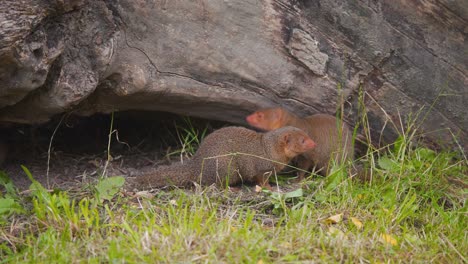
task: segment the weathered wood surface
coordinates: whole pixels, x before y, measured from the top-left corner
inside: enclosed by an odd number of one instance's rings
[[[426,139],[436,143],[453,143],[454,134],[466,149],[468,142],[468,58],[467,54],[468,16],[468,2],[463,0],[450,1],[446,0],[347,1],[231,0],[175,0],[114,0],[33,0],[29,1],[3,0],[0,4],[0,122],[41,123],[55,115],[66,112],[85,114],[133,109],[166,111],[240,123],[248,112],[264,106],[282,105],[300,114],[309,114],[319,112],[334,113],[339,106],[344,106],[346,120],[353,125],[358,117],[359,87],[365,91],[365,103],[374,133],[379,134],[383,125],[383,139],[390,140],[396,135],[389,120],[399,124],[398,118],[423,108],[420,118]]]

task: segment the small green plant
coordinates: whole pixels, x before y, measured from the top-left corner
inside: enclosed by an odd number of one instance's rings
[[[110,200],[118,193],[120,189],[123,185],[125,181],[125,178],[121,176],[113,176],[115,177],[110,177],[104,178],[99,181],[96,186],[96,196],[99,201],[102,202],[105,200]]]
[[[23,206],[21,205],[21,201],[17,191],[12,182],[10,178],[2,171],[0,171],[0,185],[5,189],[5,193],[1,193],[0,198],[0,223],[5,222],[7,217],[13,214],[19,214],[25,212]]]
[[[304,195],[303,190],[301,188],[285,193],[275,192],[265,189],[261,190],[268,195],[273,206],[273,213],[277,215],[287,215],[288,211],[291,210],[287,204],[287,203],[291,203],[295,206],[292,207],[293,210],[299,208],[302,204],[303,198],[304,200]]]

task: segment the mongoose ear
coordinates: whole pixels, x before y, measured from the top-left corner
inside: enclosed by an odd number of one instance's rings
[[[288,133],[287,133],[282,136],[282,140],[285,145],[288,145],[290,142],[291,135]]]

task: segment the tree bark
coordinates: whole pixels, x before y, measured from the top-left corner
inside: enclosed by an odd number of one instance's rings
[[[333,114],[341,107],[344,111],[344,119],[352,125],[359,121],[364,105],[374,135],[386,142],[394,140],[401,128],[399,123],[408,124],[415,118],[426,140],[443,145],[457,143],[466,149],[468,145],[467,69],[468,1],[433,0],[359,1],[351,0],[305,1],[273,0],[217,1],[213,0],[181,1],[159,0],[136,1],[128,0],[37,0],[31,1],[3,0],[0,4],[0,122],[39,123],[49,120],[52,116],[66,112],[88,115],[98,112],[133,110],[158,110],[244,124],[244,116],[260,107],[280,105],[302,115],[320,112]]]

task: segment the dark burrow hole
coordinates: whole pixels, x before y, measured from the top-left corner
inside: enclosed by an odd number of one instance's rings
[[[38,125],[14,125],[0,130],[0,138],[7,146],[7,154],[1,168],[13,181],[19,189],[28,189],[30,182],[21,166],[23,165],[30,170],[35,179],[50,188],[66,188],[101,175],[108,157],[108,146],[110,150],[110,161],[106,169],[108,176],[123,175],[127,176],[157,167],[158,165],[189,157],[180,151],[186,138],[193,138],[188,134],[198,134],[198,139],[218,128],[229,125],[223,122],[202,119],[161,112],[125,111],[112,114],[98,114],[88,117],[69,115],[56,117],[46,124]],[[109,137],[111,124],[113,126],[110,144]],[[198,143],[194,141],[190,145],[196,147]]]

